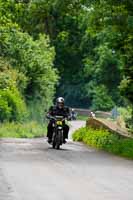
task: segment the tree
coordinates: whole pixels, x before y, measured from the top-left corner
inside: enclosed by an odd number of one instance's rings
[[[21,14],[23,14],[24,4],[23,5],[19,2],[13,1],[8,0],[7,2],[0,0],[0,7],[1,10],[0,15],[0,55],[3,60],[7,59],[10,66],[7,74],[10,75],[11,79],[14,80],[12,76],[16,73],[17,81],[16,89],[13,90],[14,94],[11,94],[11,91],[7,91],[7,88],[2,88],[6,90],[6,94],[2,90],[1,96],[6,99],[12,99],[12,103],[14,101],[15,95],[18,96],[20,95],[27,105],[31,104],[31,100],[35,104],[40,106],[44,113],[52,103],[53,98],[55,91],[55,86],[58,80],[57,70],[54,69],[53,65],[55,54],[54,48],[50,44],[49,37],[44,34],[39,34],[35,40],[27,33],[22,30],[19,24],[15,23],[21,18]],[[3,83],[6,81],[6,75],[4,72],[2,79]],[[17,10],[21,9],[20,15],[18,14]]]
[[[27,85],[25,89],[25,95],[26,99],[39,99],[43,102],[51,103],[54,92],[54,87],[57,80],[56,70],[53,67],[53,63],[55,52],[54,54],[54,49],[49,45],[49,41],[48,37],[40,35],[38,39],[39,40],[34,41],[31,36],[30,37],[27,33],[23,33],[19,30],[15,29],[11,30],[6,27],[1,27],[0,30],[2,34],[1,33],[0,43],[2,47],[1,51],[3,56],[8,58],[8,59],[13,67],[17,69],[26,76],[27,80]]]
[[[96,1],[76,0],[72,1],[68,0],[47,0],[9,1],[0,0],[2,9],[1,16],[2,26],[6,26],[7,35],[0,37],[0,42],[2,55],[8,57],[12,66],[16,68],[27,77],[27,85],[24,91],[25,99],[42,99],[47,104],[54,94],[54,87],[57,82],[57,77],[55,68],[59,71],[60,81],[57,86],[56,95],[62,95],[66,98],[68,105],[80,107],[94,107],[95,97],[99,96],[99,91],[102,87],[109,101],[119,105],[124,105],[125,99],[120,95],[120,91],[132,104],[132,89],[133,85],[132,81],[133,77],[132,70],[132,29],[133,24],[132,11],[133,4],[132,0],[115,1],[111,0],[100,0]],[[50,47],[54,45],[54,49]],[[49,96],[51,98],[45,98]]]

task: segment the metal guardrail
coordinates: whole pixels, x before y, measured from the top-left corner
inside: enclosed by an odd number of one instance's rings
[[[89,115],[91,111],[91,110],[86,109],[74,108],[75,112],[77,112],[78,115],[89,116]]]
[[[90,112],[93,110],[86,109],[74,108],[74,109],[77,113],[78,115],[89,116],[90,116]],[[97,112],[94,112],[96,116],[96,117],[103,118],[111,118],[111,112],[95,111]]]

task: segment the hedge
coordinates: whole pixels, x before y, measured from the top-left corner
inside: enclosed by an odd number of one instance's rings
[[[95,147],[99,149],[100,149],[113,153],[117,155],[123,156],[128,158],[133,159],[133,139],[127,138],[122,137],[114,133],[109,132],[108,130],[100,129],[96,130],[92,128],[84,127],[86,128],[81,128],[74,133],[73,136],[74,141],[81,141],[90,146]]]

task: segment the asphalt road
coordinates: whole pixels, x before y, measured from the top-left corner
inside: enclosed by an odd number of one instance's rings
[[[53,150],[46,142],[46,138],[42,138],[38,139],[4,139],[0,140],[0,200],[133,200],[133,162],[122,158],[120,158],[104,152],[95,150],[80,143],[73,142],[69,139],[68,143],[62,146],[62,150]],[[71,133],[78,127],[82,126],[84,122],[76,121],[72,122]]]

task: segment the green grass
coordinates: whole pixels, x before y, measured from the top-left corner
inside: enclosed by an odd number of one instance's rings
[[[74,141],[81,141],[93,147],[95,147],[99,149],[105,150],[109,152],[113,153],[117,155],[123,156],[128,158],[133,159],[133,139],[127,138],[122,137],[114,133],[110,133],[109,131],[101,129],[102,130],[93,130],[95,129],[85,127],[78,130],[73,134],[73,137]]]
[[[21,123],[4,123],[0,124],[0,138],[32,138],[44,136],[46,133],[46,124],[43,125],[38,123],[39,122],[31,121],[33,122]]]
[[[78,114],[77,119],[80,120],[86,121],[88,118],[88,116],[79,115]]]

